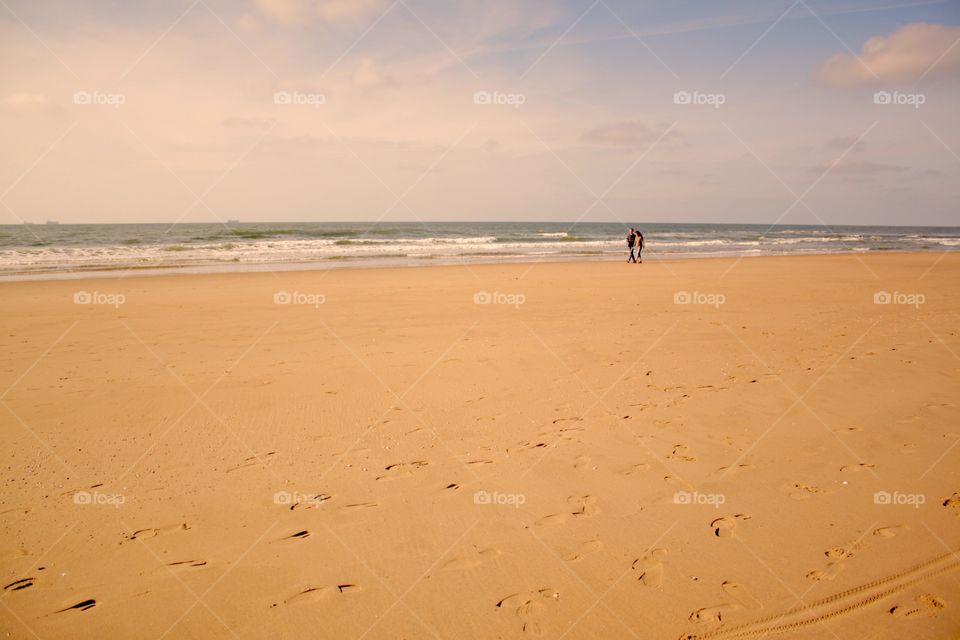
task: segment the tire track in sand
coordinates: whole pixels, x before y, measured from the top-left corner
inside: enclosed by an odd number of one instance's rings
[[[693,640],[749,638],[795,631],[841,616],[845,616],[887,597],[944,573],[960,568],[960,556],[957,551],[952,551],[905,570],[823,598],[813,602],[796,606],[781,613],[750,622],[725,628],[721,627],[702,632],[683,633],[679,640]]]

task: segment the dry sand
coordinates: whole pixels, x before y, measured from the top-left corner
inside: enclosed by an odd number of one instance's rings
[[[768,258],[671,262],[466,266],[3,283],[0,431],[2,446],[0,629],[10,638],[677,638],[682,637],[956,638],[960,617],[960,451],[960,257],[929,254]],[[873,303],[877,291],[922,294],[923,305]],[[73,303],[77,291],[121,294],[123,305]],[[322,293],[324,304],[273,304],[277,291],[296,292],[296,303]],[[493,304],[474,304],[477,291],[498,292]],[[697,301],[724,304],[674,304],[678,290]],[[876,504],[875,493],[887,492],[890,504]]]

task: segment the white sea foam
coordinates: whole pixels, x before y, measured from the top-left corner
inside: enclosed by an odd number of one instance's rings
[[[199,266],[229,269],[252,265],[311,263],[343,264],[361,260],[408,260],[411,264],[433,259],[491,260],[552,257],[573,258],[588,256],[622,257],[626,250],[622,225],[583,224],[568,232],[564,226],[524,223],[437,223],[432,226],[410,223],[367,228],[362,225],[307,223],[283,225],[252,224],[234,229],[212,224],[175,226],[123,225],[61,225],[51,228],[8,225],[0,229],[0,274],[75,270]],[[645,229],[647,255],[677,257],[781,254],[889,249],[943,251],[960,246],[960,232],[930,228],[911,228],[909,234],[886,228],[839,227],[834,230],[808,228],[771,230],[763,225],[748,229],[707,224],[704,229],[678,225],[659,229]]]

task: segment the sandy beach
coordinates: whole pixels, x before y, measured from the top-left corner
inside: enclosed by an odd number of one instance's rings
[[[0,628],[9,638],[762,638],[956,638],[960,623],[960,256],[931,253],[702,260],[495,265],[2,282],[0,558]]]

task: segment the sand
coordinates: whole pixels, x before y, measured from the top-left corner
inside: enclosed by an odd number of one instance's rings
[[[960,414],[960,257],[892,254],[619,263],[500,265],[175,276],[3,283],[0,530],[0,628],[9,638],[669,638],[956,638],[960,615]],[[875,304],[879,291],[892,293],[893,304]]]

